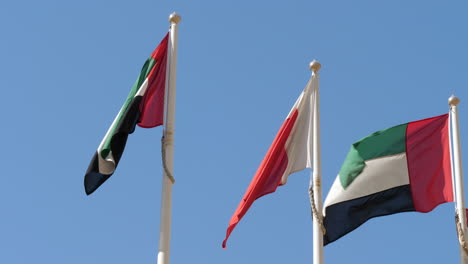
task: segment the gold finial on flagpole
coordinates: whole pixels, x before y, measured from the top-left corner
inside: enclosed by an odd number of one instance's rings
[[[458,105],[460,103],[460,99],[454,95],[453,95],[449,97],[448,101],[449,105],[454,106]]]
[[[169,22],[171,23],[178,24],[181,20],[181,16],[174,12],[171,14],[170,14],[169,18]]]
[[[321,65],[318,61],[314,59],[309,65],[309,69],[315,73],[316,73],[320,70],[321,66]]]

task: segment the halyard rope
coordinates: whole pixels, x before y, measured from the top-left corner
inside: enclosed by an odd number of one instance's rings
[[[311,208],[311,214],[312,218],[316,220],[319,224],[322,231],[322,234],[325,235],[326,233],[326,229],[323,223],[323,216],[318,212],[314,198],[314,194],[313,187],[314,189],[313,183],[311,183],[309,189],[309,197]]]
[[[163,135],[161,139],[161,146],[162,162],[163,168],[166,175],[168,177],[172,184],[176,183],[175,182],[175,179],[172,174],[169,170],[166,163],[166,143],[164,135]]]
[[[460,222],[460,218],[458,214],[458,212],[456,212],[455,217],[457,233],[459,241],[459,242],[465,253],[466,254],[468,255],[468,246],[465,240],[464,236],[462,223]]]

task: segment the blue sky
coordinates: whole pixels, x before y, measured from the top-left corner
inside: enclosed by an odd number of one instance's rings
[[[468,157],[464,136],[468,130],[467,91],[468,4],[463,1],[308,1],[70,1],[46,0],[42,1],[9,1],[0,3],[0,85],[3,89],[2,115],[2,179],[0,197],[0,263],[156,263],[162,171],[160,152],[161,128],[139,129],[130,137],[124,155],[114,176],[89,198],[83,191],[83,177],[91,157],[126,97],[145,60],[167,31],[169,13],[180,13],[175,146],[172,237],[170,263],[312,263],[312,232],[307,190],[310,171],[297,172],[275,193],[257,200],[232,234],[225,251],[221,246],[229,220],[282,122],[310,77],[308,63],[315,58],[323,64],[320,74],[323,192],[325,198],[351,143],[377,130],[448,112],[447,98],[453,93],[460,98],[460,125],[464,157]],[[373,219],[353,232],[325,248],[325,263],[458,263],[459,255],[454,223],[454,204],[443,204],[429,214],[405,213]]]

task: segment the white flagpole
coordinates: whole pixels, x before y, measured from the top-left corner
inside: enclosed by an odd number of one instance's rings
[[[450,114],[452,138],[453,164],[453,171],[454,173],[453,178],[455,182],[455,187],[456,191],[455,196],[456,207],[462,229],[462,236],[464,241],[466,241],[466,220],[464,192],[464,187],[462,166],[461,149],[459,130],[458,111],[457,106],[460,101],[456,96],[452,95],[448,100],[450,107]],[[461,264],[467,264],[468,260],[466,255],[462,247],[460,247],[460,260]]]
[[[169,264],[170,250],[171,207],[172,203],[172,183],[169,177],[170,175],[172,178],[173,166],[174,130],[175,117],[176,81],[177,47],[177,43],[178,31],[177,24],[181,21],[181,17],[177,13],[173,13],[169,16],[170,26],[170,35],[168,47],[168,63],[166,79],[167,79],[166,96],[165,100],[166,106],[166,115],[164,121],[164,139],[162,143],[164,149],[163,162],[164,170],[162,182],[162,193],[160,219],[160,224],[159,247],[157,259],[157,264]]]
[[[311,70],[315,76],[313,77],[317,79],[317,85],[314,98],[313,125],[313,162],[312,166],[313,170],[312,174],[313,192],[314,196],[313,197],[317,211],[320,217],[322,212],[321,169],[320,142],[320,132],[319,93],[319,77],[318,72],[322,66],[319,62],[314,60],[309,65],[310,70]],[[324,264],[323,243],[323,236],[321,224],[322,220],[316,219],[317,215],[313,214],[313,264]]]
[[[451,165],[452,181],[452,190],[454,197],[455,213],[458,213],[457,208],[456,190],[456,186],[454,176],[455,178],[454,165],[453,150],[452,141],[453,143],[452,136],[452,128],[450,123],[449,128],[449,141],[450,161]],[[461,264],[465,264],[465,262],[463,262],[464,254],[465,256],[463,247],[460,243],[459,245],[460,255]],[[458,228],[456,225],[457,233],[458,235]],[[452,119],[451,114],[450,112],[450,120]],[[458,222],[454,224],[458,225]],[[450,102],[449,100],[449,104],[450,106]]]

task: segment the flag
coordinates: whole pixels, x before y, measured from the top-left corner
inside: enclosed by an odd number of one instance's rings
[[[134,132],[136,124],[141,127],[146,128],[152,128],[163,124],[164,114],[164,105],[166,84],[166,75],[168,44],[169,35],[168,33],[146,61],[124,104],[120,110],[108,131],[101,142],[91,161],[85,176],[84,182],[85,190],[88,195],[92,193],[113,174],[123,153],[129,133],[130,134]]]
[[[402,212],[414,211],[426,213],[432,210],[439,204],[453,201],[449,139],[449,133],[448,114],[438,116],[400,125],[376,132],[364,138],[353,144],[324,203],[324,224],[326,231],[324,238],[324,245],[332,242],[352,231],[371,218]]]
[[[246,213],[255,200],[267,194],[275,192],[277,187],[285,184],[289,175],[293,173],[307,168],[311,168],[312,160],[312,116],[314,109],[316,95],[318,87],[318,76],[314,73],[303,91],[297,100],[281,127],[249,186],[237,209],[231,218],[222,246],[225,248],[227,240],[233,230],[240,220]]]

